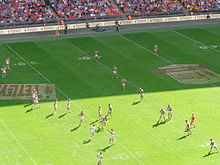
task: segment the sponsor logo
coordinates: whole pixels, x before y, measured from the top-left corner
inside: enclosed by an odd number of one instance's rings
[[[218,74],[210,70],[208,65],[190,64],[171,64],[173,65],[169,65],[161,67],[155,70],[155,72],[161,72],[165,73],[174,79],[183,84],[207,84],[216,83],[220,82],[220,74]]]
[[[55,85],[53,84],[0,84],[0,100],[32,100],[32,93],[33,89],[36,89],[38,93],[39,97],[39,99],[44,100],[54,100],[56,97]]]

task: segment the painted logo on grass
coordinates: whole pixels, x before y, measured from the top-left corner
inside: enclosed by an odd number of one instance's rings
[[[220,82],[220,74],[218,74],[210,70],[208,65],[190,64],[171,64],[173,65],[169,65],[161,67],[154,71],[158,72],[162,72],[165,73],[174,79],[183,84],[207,84],[216,83]]]
[[[54,100],[56,97],[55,85],[53,84],[0,84],[0,100],[31,100],[32,98],[32,90],[35,89],[37,90],[39,97],[39,99],[44,100]]]

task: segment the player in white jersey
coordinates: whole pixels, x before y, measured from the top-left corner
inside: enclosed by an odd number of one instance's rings
[[[102,165],[103,156],[102,152],[101,152],[97,154],[98,160],[98,164],[96,165]]]
[[[114,66],[113,69],[113,74],[112,78],[114,78],[114,77],[118,78],[118,70],[117,66]]]
[[[40,108],[39,101],[39,100],[38,96],[36,96],[33,101],[32,109],[36,109],[35,108],[36,105],[38,109]]]
[[[113,109],[111,104],[108,104],[108,114],[106,114],[112,116]]]
[[[2,74],[2,78],[6,78],[7,71],[7,67],[3,67],[1,68]]]
[[[55,114],[57,110],[58,103],[58,99],[55,99],[54,104],[54,110],[53,114]]]
[[[34,88],[32,91],[32,100],[36,99],[34,98],[39,96],[38,95],[36,89]]]
[[[79,115],[78,114],[80,121],[80,127],[82,124],[82,122],[85,116],[84,115],[83,111],[81,111]]]
[[[108,120],[108,116],[106,115],[102,118],[101,125],[102,123],[102,127],[103,129],[105,125],[106,126]]]
[[[218,153],[219,151],[214,140],[212,139],[210,139],[210,145],[209,146],[211,147],[209,152],[210,154],[212,150],[214,147],[217,151]]]
[[[95,56],[94,57],[97,62],[98,62],[99,57],[100,59],[99,52],[97,49],[95,52]]]
[[[158,56],[158,46],[156,45],[154,45],[153,49],[155,57],[156,56]]]
[[[191,130],[191,126],[189,121],[185,120],[186,124],[185,132],[189,133],[187,134],[190,135],[192,134]]]
[[[115,138],[115,133],[113,129],[111,129],[107,131],[110,132],[109,138],[109,142],[111,145],[112,141],[114,144]]]
[[[94,135],[96,128],[94,124],[90,127],[90,130],[91,134],[90,138],[91,140],[94,136]]]
[[[162,117],[164,119],[164,123],[166,121],[165,116],[165,111],[162,107],[160,110],[160,115],[159,119],[157,123],[159,123]]]
[[[68,99],[66,105],[66,113],[69,113],[70,111],[70,99]]]
[[[144,90],[141,88],[139,88],[140,99],[143,100],[144,96]]]
[[[173,109],[172,111],[172,106],[168,104],[167,109],[168,115],[168,119],[171,119],[172,117]]]
[[[126,84],[127,80],[123,78],[121,80],[122,87],[125,92]]]
[[[102,108],[101,104],[98,108],[98,119],[101,119],[102,117]]]
[[[6,68],[10,70],[10,57],[7,57],[6,60]]]

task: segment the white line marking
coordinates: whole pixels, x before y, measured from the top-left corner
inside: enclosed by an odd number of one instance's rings
[[[220,53],[220,51],[212,47],[210,47],[207,45],[203,43],[188,36],[178,32],[174,30],[171,31],[185,38],[194,42],[202,45],[205,46],[209,47],[209,49],[211,49],[219,53]]]
[[[141,161],[131,152],[123,145],[118,141],[116,142],[123,148],[134,158],[141,164],[143,165],[145,164]]]
[[[0,119],[0,121],[2,124],[8,131],[15,140],[23,150],[29,158],[33,163],[33,164],[37,165],[36,161],[32,158],[31,154],[26,150],[23,144],[19,141],[15,135],[5,123]]]
[[[203,43],[199,41],[195,40],[192,38],[180,33],[175,31],[175,30],[172,31],[184,37],[185,38],[186,38],[194,42],[201,44],[205,46],[208,46]],[[153,52],[142,46],[136,42],[132,40],[131,40],[126,37],[122,35],[119,36],[121,36],[125,39],[134,44],[140,47],[141,48],[142,48],[148,51],[149,53],[150,51],[153,55]],[[173,63],[169,60],[161,56],[158,56],[161,58],[172,64]],[[202,131],[200,131],[201,133],[207,137],[210,137]],[[213,48],[210,48],[218,52],[220,52],[220,51]],[[216,87],[218,87],[213,84],[209,84],[211,86]]]
[[[42,77],[49,83],[51,83],[51,81],[39,71],[34,67],[32,67],[34,66],[30,63],[18,53],[13,49],[9,46],[7,45],[9,44],[3,44],[17,56],[26,63],[36,72]],[[56,86],[56,88],[61,94],[67,98],[69,98],[61,89]]]
[[[174,30],[171,31],[183,37],[196,43],[200,44],[204,46],[206,46],[215,51],[219,53],[220,53],[220,51],[214,48],[210,47],[207,45],[203,43],[188,36],[178,32]],[[217,87],[216,85],[212,84],[210,84],[210,86]]]
[[[64,41],[65,41],[72,46],[77,49],[84,54],[90,57],[92,58],[90,59],[94,59],[92,60],[96,61],[94,58],[84,51],[77,46],[71,42],[69,42],[69,41],[64,39]],[[112,69],[107,66],[104,64],[100,62],[96,62],[98,63],[106,69],[111,72],[112,72]],[[130,81],[127,80],[128,84],[129,83],[136,88],[138,89],[141,88],[135,85],[135,84]],[[122,78],[124,77],[119,74],[119,77]]]
[[[6,44],[5,44],[7,47],[9,49],[21,59],[25,62],[35,71],[47,81],[47,82],[51,83],[50,80],[46,77],[39,71],[34,67],[33,68],[32,64],[27,61],[13,49],[9,46]],[[144,163],[137,159],[135,155],[131,152],[124,146],[118,141],[118,144],[122,146],[128,153],[130,153],[132,157],[138,161],[139,163],[144,164]],[[66,97],[69,98],[60,88],[56,87],[60,92],[62,94]],[[73,104],[76,105],[81,111],[82,109],[80,106],[75,103]],[[85,52],[79,48],[77,49],[79,50],[85,54],[88,54]],[[92,119],[90,115],[88,113],[88,116]]]
[[[154,54],[153,51],[150,50],[146,48],[134,41],[122,35],[120,35],[121,37],[130,42],[139,47],[144,49],[152,54]],[[169,60],[163,57],[158,55],[158,57],[172,64],[172,61]]]

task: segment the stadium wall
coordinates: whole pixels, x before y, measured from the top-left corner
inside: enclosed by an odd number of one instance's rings
[[[128,25],[141,24],[154,23],[173,22],[183,21],[198,20],[202,20],[207,19],[207,15],[198,15],[194,16],[187,16],[171,17],[153,18],[136,19],[130,20],[122,20],[118,21],[120,25]],[[62,30],[66,27],[63,25],[55,25],[51,26],[47,26],[35,27],[19,28],[7,29],[0,30],[0,35],[15,34],[24,33],[35,32],[54,31],[57,29],[60,30]],[[115,21],[106,21],[102,22],[95,22],[89,23],[89,27],[94,27],[98,24],[101,26],[105,27],[106,26],[113,26],[115,25]],[[76,29],[87,28],[86,23],[81,23],[77,24],[68,24],[68,29]],[[209,19],[215,19],[220,18],[220,14],[212,14]]]

